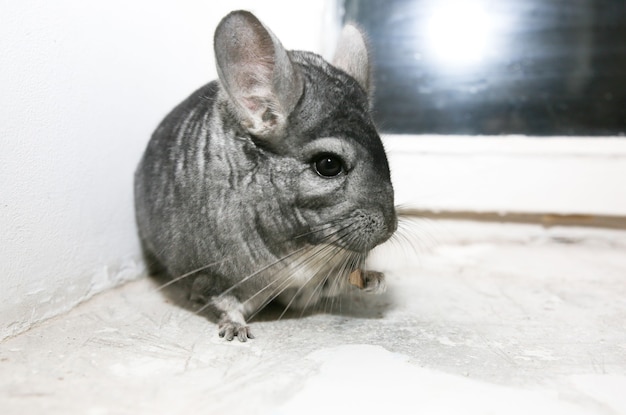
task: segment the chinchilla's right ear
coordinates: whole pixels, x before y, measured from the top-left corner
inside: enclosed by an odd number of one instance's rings
[[[341,69],[353,77],[361,86],[365,90],[367,94],[371,96],[373,88],[372,83],[372,74],[368,49],[367,42],[364,35],[357,27],[352,24],[347,24],[342,30],[336,51],[332,61],[333,65]]]
[[[302,94],[303,82],[299,71],[295,68],[280,41],[252,13],[245,11],[234,11],[224,17],[216,29],[214,41],[218,75],[237,111],[243,127],[260,140],[264,140],[272,147],[276,147],[287,122],[288,117],[295,107]]]

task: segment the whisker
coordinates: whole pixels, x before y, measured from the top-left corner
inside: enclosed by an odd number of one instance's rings
[[[328,223],[320,226],[317,228],[311,229],[308,231],[298,235],[293,238],[297,240],[306,236],[309,236],[316,233],[322,232],[328,229],[333,227],[337,223],[340,221],[336,221],[334,222]]]
[[[307,265],[313,264],[313,268],[319,268],[314,265],[320,262],[330,262],[334,256],[341,252],[345,252],[345,250],[328,244],[324,244],[315,246],[320,248],[306,253],[304,260],[287,269],[294,273],[282,281],[267,298],[259,309],[260,310],[280,295],[291,286],[291,283],[297,274],[297,270],[303,268]],[[332,234],[325,236],[326,241],[332,242],[340,240],[351,233],[350,229],[355,225],[349,224],[334,231]],[[280,318],[282,318],[297,296],[310,282],[316,279],[316,274],[307,279],[303,285],[299,287],[294,296],[287,305]],[[304,307],[306,309],[317,291],[325,282],[328,277],[322,279],[317,287],[312,292]],[[276,281],[281,281],[283,278],[276,278],[274,281],[255,294],[248,301],[267,289],[273,286]],[[251,316],[257,315],[258,311]]]
[[[398,231],[389,239],[392,241],[397,241],[401,248],[411,247],[414,254],[419,255],[421,252],[430,250],[434,246],[439,244],[437,240],[427,230],[420,226],[423,223],[429,221],[412,216],[399,216]],[[419,236],[421,235],[427,235],[427,240]]]
[[[157,292],[181,280],[201,271],[203,271],[209,268],[222,263],[230,259],[232,257],[227,257],[220,260],[203,266],[188,272],[180,276],[176,277],[154,289],[153,292]]]
[[[309,306],[313,298],[317,296],[319,291],[322,290],[325,285],[333,274],[339,274],[337,278],[342,278],[344,277],[343,273],[336,271],[337,267],[332,267],[334,268],[329,269],[325,277],[319,279],[319,281],[317,285],[312,291],[303,307],[300,317],[302,317]],[[350,255],[349,251],[346,251],[342,249],[337,249],[333,254],[331,259],[340,254],[346,254]],[[346,256],[342,257],[342,262],[347,261]],[[328,302],[328,298],[326,298],[326,302]]]
[[[280,320],[288,310],[293,303],[297,297],[305,288],[310,282],[315,280],[317,275],[315,275],[309,279],[300,287],[298,289],[279,317]],[[323,258],[319,258],[320,262],[324,261],[329,263],[333,258],[341,253],[345,252],[345,250],[336,247],[326,246],[329,248],[333,248],[328,250],[329,252],[324,254]],[[330,269],[324,278],[320,278],[320,280],[317,286],[309,297],[303,308],[302,313],[303,315],[312,298],[317,291],[317,289],[323,287],[323,286],[329,278],[331,273],[334,269]],[[330,255],[330,258],[326,258],[327,255]],[[317,259],[313,257],[309,259]],[[315,256],[318,256],[316,252]]]
[[[260,274],[270,268],[286,260],[287,259],[304,251],[307,250],[307,247],[303,247],[292,252],[278,259],[247,276],[221,293],[220,295],[225,295],[232,291],[240,285],[246,282],[255,276]],[[338,229],[333,233],[326,238],[329,239],[350,227],[349,224],[343,228]],[[210,307],[209,302],[198,309],[195,313],[200,313]],[[267,305],[267,301],[263,306]],[[259,293],[257,292],[254,296],[255,296]],[[249,299],[245,301],[249,301]],[[266,289],[267,287],[263,288]]]
[[[342,299],[340,295],[342,286],[342,284],[348,284],[347,278],[351,272],[352,272],[356,269],[361,267],[366,255],[358,252],[350,252],[336,268],[336,272],[344,278],[344,281],[340,281],[331,288],[335,290],[327,299],[325,308],[327,305],[331,311],[334,309],[336,300],[339,304],[339,311],[341,314],[341,309]],[[357,238],[356,234],[354,232],[348,236],[350,242]]]
[[[291,283],[296,276],[298,268],[303,268],[307,263],[317,259],[321,252],[334,249],[331,245],[317,245],[312,253],[306,251],[304,261],[298,264],[295,267],[285,268],[294,271],[292,275],[288,276],[281,284],[279,287],[274,290],[264,302],[263,304],[252,316],[256,315],[259,311],[290,287]],[[306,283],[301,286],[290,302],[289,305],[295,300],[298,292],[315,277],[308,279]],[[281,278],[276,278],[273,282],[269,284],[260,291],[262,291],[268,288],[276,282],[281,280]],[[259,294],[258,291],[253,297]],[[285,314],[283,313],[280,318]]]
[[[260,274],[266,270],[290,257],[295,255],[305,250],[307,248],[300,248],[288,254],[252,273],[242,279],[221,293],[220,292],[220,296],[226,295],[236,288],[240,285],[246,282],[255,276]],[[199,308],[196,312],[196,315],[203,311],[210,307],[210,302],[206,302],[208,303]]]
[[[344,287],[349,284],[348,277],[355,269],[364,268],[368,252],[353,252],[340,247],[344,245],[351,246],[359,239],[358,223],[337,222],[322,225],[289,239],[285,239],[285,243],[292,242],[296,239],[315,234],[324,233],[321,243],[313,246],[309,245],[296,249],[249,274],[220,293],[220,297],[226,295],[255,277],[263,274],[273,267],[280,266],[267,284],[242,303],[247,305],[256,298],[263,296],[262,304],[246,319],[251,320],[265,307],[292,286],[296,278],[302,278],[303,282],[299,285],[281,313],[279,319],[285,315],[305,290],[311,290],[307,298],[301,297],[302,316],[310,306],[314,299],[324,296],[324,310],[333,310],[338,306],[341,313],[342,301],[340,297]],[[232,259],[233,255],[193,270],[171,280],[158,289],[162,289],[192,275]],[[198,315],[212,305],[209,301],[195,311]],[[398,240],[404,240],[411,245],[412,241],[401,231]],[[300,274],[307,269],[312,269],[310,276]],[[329,284],[327,293],[320,292]],[[406,227],[402,220],[399,229]],[[325,275],[320,274],[320,269],[324,270]],[[311,287],[312,282],[315,286]]]
[[[234,255],[230,255],[219,260],[187,272],[179,276],[175,277],[169,277],[170,281],[167,282],[156,288],[155,291],[158,291],[171,285],[192,275],[210,268],[216,265],[222,264],[236,256]],[[279,245],[290,242],[294,239],[290,238],[286,238],[281,240],[276,243]],[[231,244],[227,244],[226,247],[233,248],[237,245],[233,243]],[[151,254],[155,257],[157,255]]]
[[[311,229],[307,232],[298,235],[293,239],[298,239],[303,237],[312,235],[326,231],[329,229],[332,229],[340,225],[340,227],[334,230],[333,233],[334,234],[341,231],[354,225],[350,223],[346,225],[342,226],[341,225],[346,222],[342,220],[335,220],[335,221],[321,225],[319,227]],[[329,234],[325,237],[328,238]]]

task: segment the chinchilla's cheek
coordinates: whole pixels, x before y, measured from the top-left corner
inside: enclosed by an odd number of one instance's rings
[[[341,178],[334,180],[330,180],[321,178],[316,174],[312,172],[306,172],[301,175],[297,185],[297,203],[299,207],[306,209],[322,209],[331,206],[341,208],[347,201],[345,190],[347,178]]]

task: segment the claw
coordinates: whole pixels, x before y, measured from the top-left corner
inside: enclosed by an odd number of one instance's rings
[[[244,342],[255,337],[251,333],[249,328],[246,324],[245,318],[243,312],[243,306],[237,297],[230,296],[213,297],[210,304],[216,309],[221,311],[221,314],[219,322],[219,336],[228,341],[232,341],[236,337],[242,342]]]
[[[240,342],[245,342],[249,339],[253,339],[255,338],[248,326],[233,322],[225,322],[220,325],[219,336],[223,338],[228,341],[232,341],[236,336]]]

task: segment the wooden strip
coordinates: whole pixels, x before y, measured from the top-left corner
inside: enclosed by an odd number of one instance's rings
[[[456,211],[438,211],[407,208],[403,208],[398,211],[399,216],[411,217],[411,216],[430,219],[463,220],[486,222],[519,223],[541,225],[545,227],[563,226],[580,227],[590,227],[626,230],[626,216],[621,216],[586,214],[565,214],[543,213],[528,213],[510,212],[506,213],[490,212]]]

